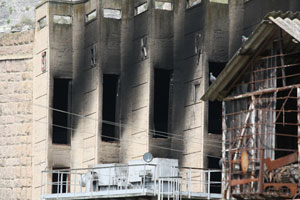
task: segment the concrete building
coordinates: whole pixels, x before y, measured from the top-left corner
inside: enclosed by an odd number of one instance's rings
[[[33,118],[39,121],[34,121],[33,132],[33,172],[42,169],[83,168],[100,163],[125,163],[131,160],[141,159],[144,153],[151,152],[154,157],[177,158],[182,167],[207,168],[207,154],[218,163],[220,153],[220,137],[214,135],[206,147],[204,138],[209,138],[204,125],[204,105],[200,100],[200,94],[204,91],[207,81],[203,75],[206,71],[209,54],[219,54],[217,60],[226,62],[227,56],[226,38],[228,34],[226,23],[228,12],[226,1],[221,3],[190,1],[187,8],[186,2],[136,1],[90,1],[69,2],[59,1],[46,1],[37,6],[34,56],[33,99],[33,108]],[[40,194],[39,186],[41,178],[37,175],[33,179],[34,188],[33,195]],[[224,19],[213,25],[207,19]],[[206,44],[216,48],[209,48],[210,52],[202,51]],[[77,114],[71,115],[57,111],[62,110]],[[206,12],[211,9],[217,9],[219,12]],[[204,29],[206,24],[211,24],[210,28]],[[193,21],[197,17],[201,21]],[[67,129],[62,127],[72,127]]]
[[[1,77],[1,112],[3,136],[1,133],[1,173],[5,174],[0,192],[9,199],[12,191],[16,191],[11,199],[39,199],[42,192],[51,193],[53,188],[49,186],[45,187],[44,182],[53,182],[53,174],[41,176],[41,170],[63,170],[85,168],[102,163],[128,163],[134,160],[140,160],[146,152],[151,152],[155,158],[178,159],[180,168],[217,168],[221,152],[221,104],[217,102],[202,102],[200,98],[209,85],[209,74],[218,75],[241,42],[241,36],[249,34],[256,24],[269,10],[277,9],[286,10],[297,10],[299,6],[296,0],[278,2],[253,0],[244,2],[236,0],[163,0],[79,0],[75,1],[45,0],[35,7],[35,32],[5,34],[1,39],[0,53]],[[264,8],[259,15],[250,15],[257,7]],[[197,181],[207,181],[207,177],[199,175]]]

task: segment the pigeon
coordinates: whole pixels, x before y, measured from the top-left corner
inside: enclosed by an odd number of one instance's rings
[[[212,73],[211,71],[210,74],[210,82],[213,83],[216,79],[216,78]]]
[[[247,41],[248,39],[246,36],[242,35],[242,41],[243,43]]]

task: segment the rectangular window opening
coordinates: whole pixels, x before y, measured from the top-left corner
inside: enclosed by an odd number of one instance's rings
[[[171,82],[172,70],[158,69],[154,69],[154,125],[155,133],[152,137],[161,138],[168,138],[168,129],[169,123],[170,95],[170,86]]]
[[[135,16],[145,12],[148,10],[148,3],[146,2],[142,4],[136,7],[135,6],[134,14]]]
[[[200,93],[199,95],[200,91],[200,84],[201,83],[198,82],[194,83],[194,93],[193,97],[194,103],[196,103],[200,101]]]
[[[69,112],[70,100],[70,90],[71,80],[69,79],[64,79],[54,78],[53,100],[53,108],[56,110],[53,110],[53,124],[52,129],[53,131],[52,136],[52,140],[53,144],[70,144],[69,130],[69,114],[68,114],[64,112]]]
[[[38,23],[38,30],[40,30],[46,26],[47,25],[46,16],[43,17],[37,21]]]
[[[117,104],[118,91],[119,83],[119,75],[107,74],[103,74],[103,89],[102,116],[102,141],[112,142],[114,141],[118,141],[117,126],[109,124],[112,122],[117,122],[116,118]]]
[[[168,11],[172,11],[173,9],[173,4],[170,2],[156,1],[155,2],[155,9],[165,10]]]
[[[208,133],[215,134],[222,134],[222,102],[220,101],[209,101],[208,120]],[[214,80],[215,77],[216,79],[226,65],[226,63],[209,62],[209,79],[210,85]]]
[[[221,172],[211,172],[210,177],[210,192],[213,193],[221,193]],[[209,169],[221,169],[220,162],[220,158],[213,157],[207,156],[208,166]]]
[[[91,21],[95,19],[97,17],[97,13],[96,10],[93,10],[93,11],[86,15],[86,23]]]
[[[228,4],[228,0],[210,0],[210,2],[215,3],[224,4]]]
[[[104,18],[119,19],[123,18],[122,17],[122,13],[121,10],[115,9],[111,9],[105,8],[103,11]]]
[[[52,194],[62,193],[66,193],[70,192],[70,174],[67,172],[69,168],[54,168],[52,169],[56,171],[55,173],[52,173]]]
[[[53,18],[53,22],[57,24],[64,24],[68,25],[72,24],[72,17],[70,16],[58,15],[54,15]]]
[[[298,126],[296,125],[298,122],[297,115],[298,111],[297,104],[297,92],[296,88],[291,90],[293,91],[290,94],[290,90],[278,91],[277,95],[276,110],[276,116],[278,116],[275,127],[276,131],[276,145],[275,158],[277,159],[281,157],[286,156],[292,153],[292,150],[297,150],[297,139],[296,139],[298,131]]]
[[[147,40],[148,40],[146,36],[142,38],[141,39],[141,59],[143,60],[147,58],[148,57],[147,44]]]
[[[91,66],[95,65],[96,63],[96,44],[94,45],[90,48],[90,62]]]
[[[202,0],[186,0],[186,7],[187,9],[197,5],[201,3]]]

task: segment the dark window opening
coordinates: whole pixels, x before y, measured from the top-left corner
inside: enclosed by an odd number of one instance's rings
[[[297,90],[294,88],[291,93],[290,92],[290,90],[283,91],[279,91],[276,95],[280,98],[277,98],[276,111],[277,109],[276,115],[278,118],[276,122],[276,146],[277,150],[275,153],[275,157],[276,159],[290,154],[293,152],[284,150],[297,150],[297,135],[298,127],[296,124],[298,123],[297,116]],[[279,99],[281,98],[279,97],[287,97],[290,93],[290,97],[286,102],[286,99],[284,98]]]
[[[53,127],[52,142],[55,144],[69,144],[70,142],[68,131],[69,117],[70,116],[66,113],[64,113],[69,111],[69,105],[70,79],[59,79],[55,78],[54,80],[53,101]],[[63,111],[65,112],[60,112]]]
[[[118,92],[118,87],[119,77],[118,75],[104,74],[103,77],[103,92],[102,119],[104,120],[102,123],[102,141],[106,141],[110,142],[118,140],[117,135],[117,130],[115,125],[111,125],[105,121],[112,122],[116,122],[116,108]]]
[[[167,131],[168,133],[169,117],[169,111],[170,89],[170,85],[172,72],[171,70],[159,69],[155,69],[154,72],[154,126],[155,132],[154,137],[159,138],[167,138],[168,136]]]
[[[194,86],[194,93],[193,97],[194,103],[197,103],[200,99],[200,94],[199,96],[200,88],[200,83],[195,83]]]
[[[90,57],[91,65],[95,65],[96,63],[96,45],[93,45],[90,49]]]
[[[213,193],[221,193],[221,172],[211,172],[210,177],[210,192]],[[208,163],[208,168],[211,169],[221,169],[220,164],[219,166],[220,158],[210,157],[208,155],[207,159]]]
[[[62,168],[56,169],[58,168],[52,170],[56,170],[56,172],[52,174],[52,192],[53,194],[60,193],[66,193],[70,192],[70,175],[67,171],[68,168],[60,169]],[[59,171],[60,170],[62,171]]]
[[[209,114],[208,120],[209,118],[208,125],[208,133],[217,134],[222,134],[222,102],[220,101],[209,101],[209,107],[208,116]],[[213,75],[212,76],[216,78],[218,77],[218,76],[225,67],[227,63],[223,63],[209,62],[209,76]],[[212,79],[214,78],[209,77],[210,81],[209,79],[210,84],[212,83]]]

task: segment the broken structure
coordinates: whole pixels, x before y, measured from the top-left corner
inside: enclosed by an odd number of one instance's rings
[[[206,185],[207,173],[203,168],[216,168],[221,154],[221,129],[215,130],[214,134],[207,134],[205,123],[205,104],[199,100],[207,85],[206,72],[210,60],[224,63],[227,59],[227,46],[226,39],[228,35],[226,23],[228,12],[228,1],[215,2],[196,0],[183,1],[135,0],[104,0],[60,1],[48,0],[39,4],[36,9],[36,23],[34,53],[33,98],[33,174],[43,169],[45,173],[33,177],[33,196],[41,196],[41,186],[43,194],[56,193],[59,189],[51,189],[51,183],[67,180],[67,175],[54,175],[83,168],[87,170],[100,164],[117,163],[129,163],[133,160],[141,160],[145,152],[151,152],[154,157],[178,159],[178,168],[192,167],[198,169],[193,180],[193,191],[207,193]],[[204,28],[208,20],[219,21],[208,28]],[[71,176],[67,181],[77,184],[79,179]],[[215,192],[220,192],[220,182],[214,186]],[[209,52],[203,51],[204,47],[213,45]],[[220,181],[220,172],[215,178],[216,182]],[[78,193],[71,187],[70,194]],[[215,61],[211,55],[217,56]],[[135,188],[123,187],[127,190]],[[202,19],[195,22],[194,18]],[[126,195],[125,189],[121,195]],[[87,193],[88,198],[94,198]],[[66,191],[62,189],[64,197]]]
[[[79,184],[79,173],[87,174],[97,168],[107,168],[106,164],[116,169],[131,165],[134,160],[141,160],[144,153],[151,152],[155,158],[178,159],[177,176],[164,181],[172,184],[180,179],[184,198],[197,197],[210,198],[209,193],[220,193],[220,174],[209,177],[207,168],[218,168],[218,162],[221,155],[221,103],[211,101],[207,103],[200,100],[209,83],[208,75],[211,71],[216,77],[240,44],[242,34],[248,36],[267,12],[274,10],[296,10],[300,8],[300,0],[276,0],[276,4],[271,0],[147,0],[44,0],[36,6],[35,31],[1,35],[0,44],[0,183],[0,196],[6,199],[40,199],[41,195],[66,195],[70,191],[80,193],[80,187],[66,187],[71,183]],[[147,172],[138,176],[140,184],[130,182],[124,187],[124,176],[112,180],[110,187],[123,195],[135,186],[147,189],[146,179],[159,183],[158,179],[150,179]],[[160,193],[165,197],[171,193]],[[174,190],[177,198],[178,190]]]
[[[299,192],[299,157],[300,115],[300,66],[300,43],[300,14],[289,12],[272,12],[265,17],[248,39],[229,62],[218,78],[210,87],[202,98],[204,100],[216,100],[223,101],[223,153],[222,157],[223,171],[222,180],[223,184],[224,198],[234,197],[239,199],[292,198]]]

